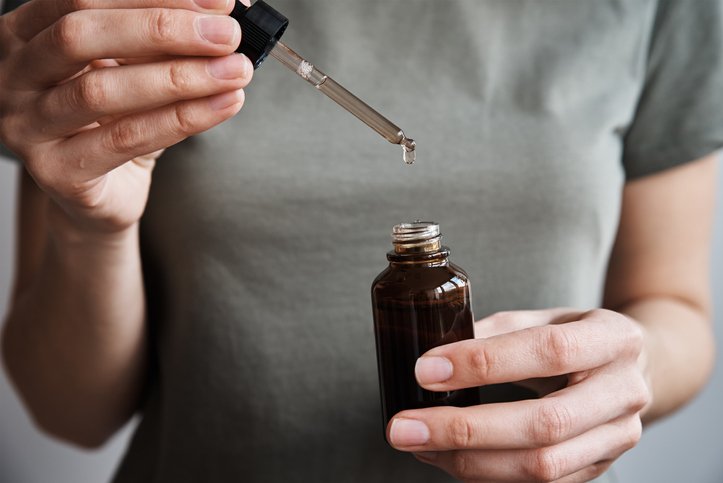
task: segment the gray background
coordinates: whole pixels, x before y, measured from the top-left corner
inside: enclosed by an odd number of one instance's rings
[[[704,392],[692,403],[674,416],[648,429],[640,445],[621,458],[615,467],[621,483],[681,483],[723,483],[723,417],[721,409],[723,400],[723,375],[717,369],[711,382]],[[92,452],[79,451],[54,441],[38,433],[33,427],[4,375],[0,370],[0,483],[93,483],[107,481],[126,445],[132,424],[127,427],[100,451]],[[16,183],[18,167],[0,158],[0,315],[6,312],[13,267],[14,221],[17,190]],[[716,302],[716,331],[719,342],[723,339],[723,193],[719,193],[713,263],[713,283]],[[723,186],[723,170],[719,174],[719,185]],[[723,350],[719,350],[718,369],[723,355]]]

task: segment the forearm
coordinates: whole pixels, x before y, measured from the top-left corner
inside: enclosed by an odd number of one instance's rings
[[[85,446],[95,446],[101,443],[130,417],[137,405],[145,369],[145,306],[139,250],[137,224],[120,234],[85,237],[56,226],[50,230],[41,264],[33,278],[21,291],[17,292],[7,319],[3,340],[3,351],[8,372],[39,426],[52,434]]]
[[[644,365],[652,393],[652,403],[644,410],[643,419],[645,423],[649,423],[672,412],[689,401],[700,391],[707,381],[713,368],[715,347],[711,324],[707,310],[673,297],[648,297],[617,309],[642,324],[645,332]]]
[[[660,173],[630,181],[625,185],[617,238],[610,258],[604,301],[606,307],[628,315],[641,324],[646,335],[642,361],[652,389],[652,403],[643,413],[646,423],[666,415],[690,400],[702,389],[712,370],[715,347],[711,321],[710,256],[717,173],[717,155],[713,153],[700,159]]]

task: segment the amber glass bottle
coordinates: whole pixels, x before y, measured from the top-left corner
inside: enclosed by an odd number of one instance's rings
[[[433,392],[422,389],[416,382],[414,371],[416,359],[433,347],[474,337],[470,287],[467,273],[448,261],[449,249],[441,245],[440,225],[432,222],[416,222],[394,226],[392,236],[394,249],[387,254],[389,265],[375,280],[372,286],[372,296],[383,419],[385,427],[391,417],[401,410],[443,405],[466,406],[481,403],[478,387],[448,392]]]

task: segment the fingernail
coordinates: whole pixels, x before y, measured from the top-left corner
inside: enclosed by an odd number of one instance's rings
[[[238,22],[233,18],[226,16],[208,16],[197,19],[197,28],[200,35],[208,41],[217,44],[231,44],[236,42],[237,36],[240,29]]]
[[[424,461],[426,461],[430,462],[435,461],[439,453],[431,451],[433,452],[421,452],[413,453],[416,457]]]
[[[429,440],[430,436],[429,429],[423,422],[416,420],[399,418],[393,421],[390,430],[390,442],[395,446],[413,446],[425,444]]]
[[[211,10],[225,10],[230,0],[194,0],[195,3],[200,7],[204,9]]]
[[[441,357],[428,356],[419,358],[416,363],[415,370],[416,379],[421,384],[430,384],[443,382],[451,378],[453,374],[453,365],[447,358]]]
[[[225,93],[214,96],[209,99],[209,103],[212,109],[217,110],[222,110],[234,105],[242,101],[243,99],[243,90],[240,89],[235,91]]]
[[[216,58],[208,62],[207,69],[210,75],[219,79],[235,79],[243,77],[246,75],[248,69],[252,67],[249,60],[242,54],[234,54],[228,56]]]

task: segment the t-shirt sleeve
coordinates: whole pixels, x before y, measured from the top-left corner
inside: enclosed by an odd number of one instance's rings
[[[676,0],[659,0],[648,54],[646,78],[633,121],[624,138],[623,163],[627,179],[631,179],[651,174],[684,163],[698,159],[723,147],[723,0],[698,0],[687,2]]]

